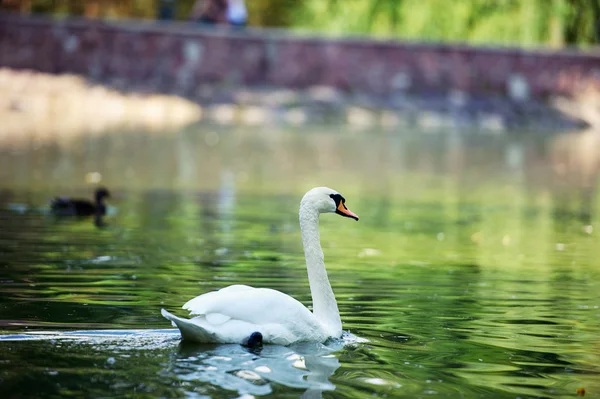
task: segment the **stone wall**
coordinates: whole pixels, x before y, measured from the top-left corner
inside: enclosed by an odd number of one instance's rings
[[[0,66],[21,69],[25,68],[52,73],[77,73],[99,81],[125,81],[140,88],[167,91],[190,95],[201,83],[300,88],[325,85],[344,90],[381,94],[398,91],[421,92],[445,92],[456,90],[471,93],[511,93],[516,97],[544,98],[550,95],[571,95],[586,89],[600,90],[600,54],[571,51],[531,51],[460,46],[346,39],[334,40],[297,36],[277,31],[248,30],[242,32],[225,29],[208,29],[185,23],[163,24],[152,21],[113,22],[81,19],[64,20],[3,14],[0,18]]]
[[[189,23],[164,23],[153,21],[111,21],[76,19],[57,19],[0,14],[0,66],[12,70],[28,69],[51,74],[74,74],[124,92],[173,94],[186,97],[203,107],[202,118],[224,123],[269,123],[343,122],[364,126],[414,125],[423,128],[457,128],[474,127],[497,130],[521,128],[546,129],[566,129],[600,124],[600,56],[599,52],[557,51],[537,51],[351,39],[326,39],[294,35],[284,31],[247,29],[242,31],[219,27],[208,28]],[[27,102],[35,83],[13,86],[10,104]]]

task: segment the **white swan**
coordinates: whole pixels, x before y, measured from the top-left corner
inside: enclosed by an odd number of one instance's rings
[[[307,192],[301,200],[299,216],[300,225],[313,304],[313,312],[311,312],[297,300],[281,292],[266,288],[255,288],[244,285],[234,285],[198,296],[183,305],[183,309],[189,310],[191,315],[196,316],[191,319],[180,318],[162,309],[160,313],[178,327],[184,340],[202,343],[245,343],[254,332],[262,333],[262,342],[283,345],[287,345],[299,341],[315,341],[322,342],[331,337],[341,337],[342,325],[336,301],[326,272],[318,228],[319,213],[335,213],[358,220],[358,216],[346,207],[344,197],[334,190],[326,187],[316,187]]]

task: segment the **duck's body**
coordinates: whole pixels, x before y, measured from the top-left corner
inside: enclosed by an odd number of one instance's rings
[[[345,207],[344,198],[333,190],[324,187],[320,187],[309,191],[302,200],[300,210],[300,222],[313,304],[314,313],[309,310],[297,300],[279,291],[266,288],[255,288],[244,285],[233,285],[214,292],[203,294],[187,302],[182,308],[190,311],[191,319],[184,319],[175,316],[163,309],[160,313],[178,327],[184,340],[205,343],[245,343],[253,333],[261,333],[263,342],[284,345],[300,341],[311,341],[322,342],[331,337],[340,337],[342,333],[342,325],[334,295],[330,285],[324,265],[318,230],[318,217],[321,212],[334,212],[358,220],[358,217]]]
[[[51,203],[51,207],[52,213],[58,216],[89,216],[99,214],[104,216],[106,212],[106,208],[104,204],[95,204],[88,200],[80,199],[75,199],[60,197],[56,197]]]
[[[77,199],[62,197],[57,197],[51,201],[50,206],[52,214],[59,216],[92,216],[90,215],[102,216],[106,214],[106,206],[103,200],[111,195],[105,188],[100,188],[96,190],[95,197],[95,202],[84,199]]]

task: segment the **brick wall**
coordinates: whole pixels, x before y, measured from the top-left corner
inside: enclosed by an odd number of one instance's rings
[[[350,39],[326,39],[296,36],[279,31],[247,30],[239,33],[226,28],[208,29],[185,23],[163,24],[153,21],[134,21],[114,22],[78,19],[66,20],[5,14],[0,14],[0,66],[54,73],[77,73],[99,81],[154,91],[173,92],[193,96],[198,85],[204,83],[232,85],[267,86],[300,88],[318,85],[327,85],[347,90],[378,94],[388,94],[395,91],[426,92],[443,92],[459,90],[474,94],[494,93],[541,98],[555,94],[571,95],[590,88],[600,92],[600,52],[556,51],[527,51],[509,48],[499,49],[453,45],[424,44]]]

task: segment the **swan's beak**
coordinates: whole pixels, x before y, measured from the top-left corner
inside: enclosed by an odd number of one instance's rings
[[[348,209],[345,205],[343,201],[340,201],[338,206],[336,210],[336,213],[346,217],[354,218],[357,222],[359,219],[358,215],[357,215]]]

